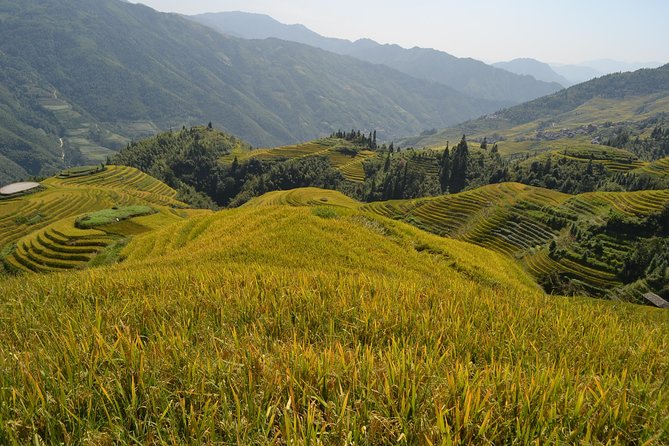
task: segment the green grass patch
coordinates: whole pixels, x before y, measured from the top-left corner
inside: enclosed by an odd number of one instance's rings
[[[71,168],[63,171],[56,176],[61,179],[79,177],[86,176],[101,172],[107,169],[104,164],[97,164],[99,165],[87,166],[80,166]]]
[[[18,272],[15,267],[14,267],[6,260],[16,249],[16,244],[8,244],[0,249],[0,276],[7,274],[15,274]]]
[[[89,262],[88,266],[93,267],[97,267],[114,264],[120,262],[122,259],[121,253],[127,245],[129,241],[129,238],[124,238],[113,243],[99,253]]]
[[[336,210],[332,207],[326,206],[319,206],[312,209],[312,214],[321,218],[330,219],[337,218],[339,215]]]
[[[20,215],[14,218],[15,225],[23,225],[32,226],[41,222],[46,218],[43,214],[38,212],[31,215]]]
[[[121,221],[140,216],[149,215],[156,212],[154,209],[148,206],[140,205],[117,208],[107,209],[91,213],[84,216],[80,217],[75,220],[75,226],[80,229],[88,229],[120,222]]]

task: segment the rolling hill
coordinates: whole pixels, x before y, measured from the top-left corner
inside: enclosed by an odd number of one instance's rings
[[[298,190],[257,198],[241,209],[192,214],[183,210],[150,230],[147,216],[122,222],[125,232],[141,227],[117,255],[122,262],[86,269],[0,278],[0,400],[0,443],[38,442],[152,443],[332,443],[346,436],[357,443],[507,443],[535,441],[607,443],[635,441],[667,442],[664,384],[668,365],[663,350],[669,337],[666,311],[622,303],[550,297],[539,291],[528,274],[509,257],[466,242],[434,236],[406,223],[355,208],[355,203],[332,191]],[[159,182],[120,167],[84,175],[77,171],[49,181],[47,190],[0,205],[0,215],[7,217],[20,202],[33,203],[61,193],[155,195],[169,201],[173,193]],[[102,233],[70,234],[90,244],[57,243],[73,229],[66,221],[34,232],[30,258],[47,265],[46,254],[82,255]],[[520,199],[562,201],[563,196],[529,189]],[[64,194],[54,208],[79,205]]]
[[[311,139],[341,128],[375,127],[385,139],[418,132],[426,128],[442,127],[497,109],[502,103],[471,98],[448,87],[408,76],[395,70],[299,44],[276,40],[252,41],[228,37],[179,16],[159,13],[146,7],[116,0],[50,0],[44,1],[0,2],[0,62],[3,67],[0,101],[0,156],[12,162],[3,165],[2,173],[5,178],[54,173],[65,166],[102,161],[129,142],[164,130],[210,121],[256,145],[273,146]]]
[[[377,64],[382,64],[412,76],[449,86],[463,93],[473,97],[504,102],[508,104],[516,104],[555,92],[563,88],[559,83],[539,81],[530,76],[515,74],[470,58],[458,58],[442,51],[417,47],[408,49],[395,45],[382,45],[369,39],[363,39],[353,42],[347,40],[324,37],[300,25],[285,25],[265,15],[240,12],[224,12],[198,15],[190,18],[198,22],[218,30],[223,33],[249,39],[261,39],[274,38],[302,43],[336,53],[346,55]]]

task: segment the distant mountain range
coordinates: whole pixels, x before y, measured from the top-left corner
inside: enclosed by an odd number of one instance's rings
[[[175,14],[159,13],[147,7],[116,0],[27,0],[0,4],[0,182],[30,175],[48,174],[67,165],[102,161],[132,140],[184,125],[209,123],[241,137],[256,146],[271,146],[312,139],[342,128],[378,129],[379,138],[393,138],[403,135],[420,133],[424,129],[448,126],[498,109],[510,103],[474,98],[445,85],[413,77],[390,68],[327,52],[310,46],[274,39],[252,41],[227,36]]]
[[[493,66],[504,69],[511,72],[519,74],[531,75],[537,79],[549,82],[556,82],[566,87],[609,74],[621,72],[629,72],[638,70],[644,68],[655,68],[659,67],[663,64],[658,62],[632,63],[604,59],[585,62],[577,65],[561,64],[548,64],[534,59],[524,58],[505,62],[494,63]]]
[[[266,15],[237,12],[207,13],[190,18],[226,34],[247,39],[261,39],[274,38],[306,44],[339,54],[346,55],[377,64],[382,64],[417,78],[439,83],[453,88],[467,95],[488,100],[502,101],[511,104],[516,104],[559,91],[563,86],[557,82],[545,82],[526,75],[520,75],[494,67],[473,59],[456,57],[444,52],[431,49],[417,48],[406,49],[396,45],[382,45],[372,40],[364,39],[353,42],[347,40],[324,37],[301,25],[285,25]]]
[[[559,74],[548,64],[529,58],[521,58],[506,62],[493,63],[493,66],[518,74],[533,76],[536,79],[547,82],[554,82],[566,87],[570,86],[574,83],[565,77]]]

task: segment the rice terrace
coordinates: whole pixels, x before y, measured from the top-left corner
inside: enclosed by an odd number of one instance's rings
[[[247,11],[220,11],[221,1],[26,0],[0,3],[0,445],[156,445],[669,445],[669,68],[666,51],[668,7],[661,2],[597,5],[567,0],[554,9],[538,2],[423,2],[391,5],[375,0],[341,4],[247,1]],[[621,33],[616,22],[643,26],[644,33]]]

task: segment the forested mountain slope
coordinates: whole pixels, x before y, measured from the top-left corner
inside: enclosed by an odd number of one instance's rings
[[[3,139],[0,154],[22,167],[10,171],[12,177],[44,173],[87,159],[100,161],[131,140],[184,124],[211,122],[257,145],[275,145],[309,139],[342,128],[361,126],[377,129],[382,136],[389,138],[455,123],[497,109],[501,103],[471,98],[445,86],[416,79],[394,70],[296,43],[274,40],[259,42],[228,37],[176,15],[158,13],[146,7],[115,0],[29,0],[20,2],[0,1],[0,60],[2,64],[3,88],[0,92],[0,135]],[[64,160],[59,138],[63,138]]]
[[[471,138],[480,139],[487,137],[490,142],[505,141],[510,142],[549,141],[567,138],[581,138],[585,141],[615,139],[615,133],[639,130],[638,135],[650,133],[656,125],[665,124],[669,115],[669,64],[655,69],[644,69],[633,72],[612,74],[573,86],[560,92],[519,105],[505,109],[433,134],[403,140],[403,145],[430,146],[444,144],[448,140],[455,140],[465,133]],[[502,143],[499,150],[504,150]]]

